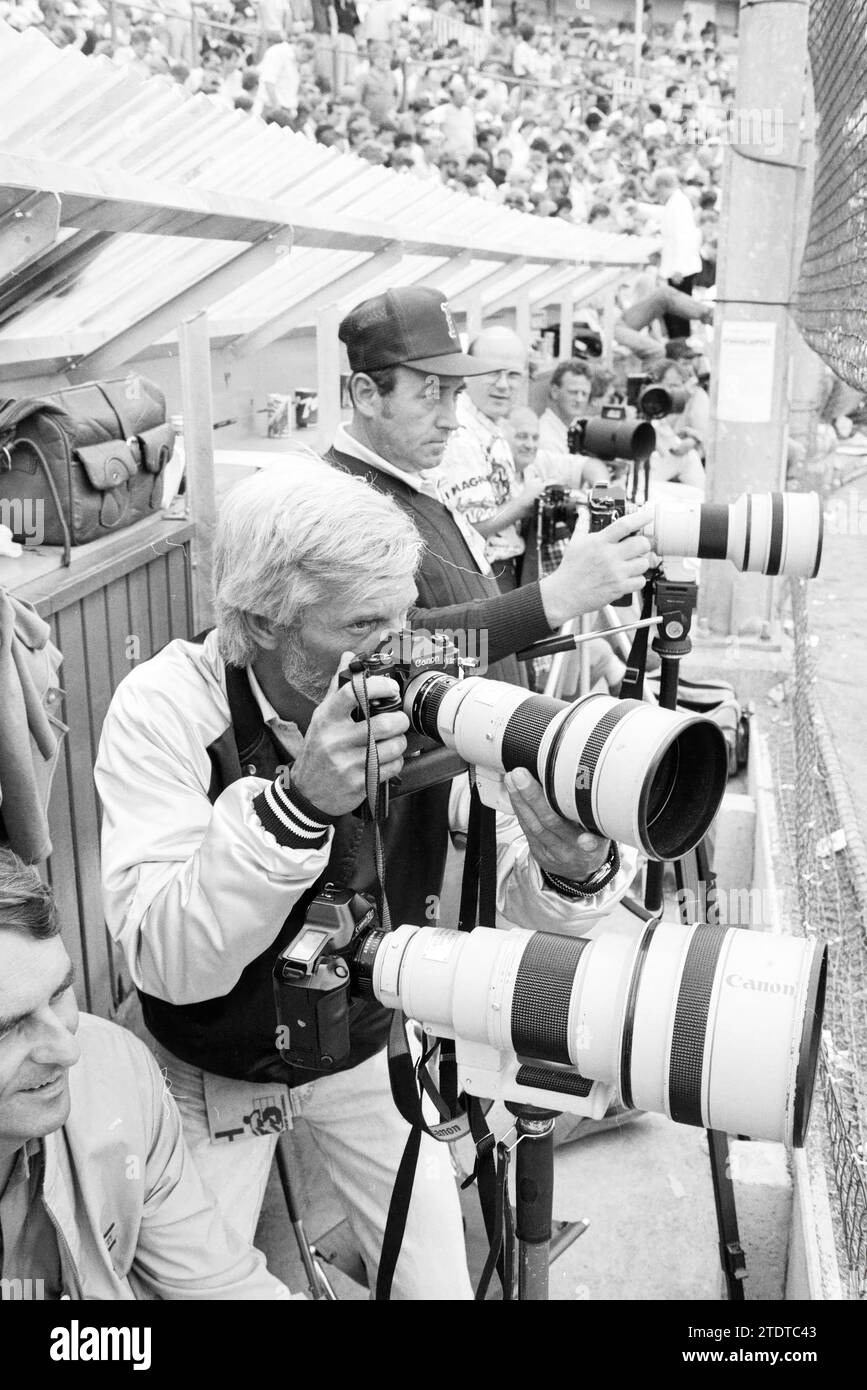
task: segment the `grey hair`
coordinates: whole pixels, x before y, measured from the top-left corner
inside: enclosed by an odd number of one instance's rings
[[[60,928],[52,891],[43,881],[35,867],[26,864],[12,850],[0,846],[0,929],[15,929],[38,939],[46,939],[58,934]]]
[[[246,618],[255,614],[287,629],[295,625],[309,606],[342,597],[348,608],[378,583],[386,588],[411,581],[421,557],[422,540],[411,517],[392,500],[361,479],[303,454],[293,453],[234,487],[221,504],[214,542],[214,580],[219,648],[225,662],[241,668],[254,662],[258,650]]]

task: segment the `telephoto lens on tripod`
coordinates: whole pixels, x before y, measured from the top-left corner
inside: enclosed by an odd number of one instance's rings
[[[487,796],[482,773],[504,774],[522,766],[539,781],[549,805],[559,814],[598,835],[640,848],[650,859],[676,859],[691,850],[703,837],[717,813],[727,782],[727,753],[724,735],[713,721],[689,712],[668,710],[651,703],[592,694],[572,703],[529,693],[525,688],[477,677],[458,679],[443,672],[426,672],[412,677],[403,690],[403,708],[415,732],[454,750],[477,769],[482,800]]]
[[[660,419],[670,414],[678,414],[685,410],[690,398],[690,392],[684,387],[667,388],[657,384],[653,384],[649,376],[645,374],[627,376],[627,404],[634,407],[646,420]]]
[[[823,531],[822,501],[816,493],[744,493],[733,503],[663,501],[656,504],[654,518],[642,531],[661,557],[684,557],[730,560],[739,571],[810,578],[817,576],[821,560]]]
[[[646,421],[629,421],[599,417],[574,419],[567,430],[567,446],[570,453],[590,455],[603,461],[625,460],[643,462],[650,457],[656,446],[656,436],[653,427]]]
[[[592,938],[478,927],[471,933],[405,924],[391,933],[370,932],[355,964],[360,992],[371,992],[387,1007],[399,1009],[436,1035],[455,1037],[460,1087],[472,1094],[521,1100],[521,1083],[549,1089],[552,1108],[586,1114],[590,1087],[606,1087],[628,1106],[669,1116],[674,1122],[801,1147],[808,1127],[822,1025],[827,961],[826,947],[815,941],[741,928],[614,920]]]

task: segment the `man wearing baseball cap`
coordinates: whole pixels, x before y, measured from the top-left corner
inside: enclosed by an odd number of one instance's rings
[[[490,676],[525,685],[525,675],[514,654],[582,614],[596,611],[624,592],[638,592],[646,569],[656,563],[647,539],[638,533],[648,518],[638,511],[593,536],[574,534],[558,570],[537,582],[502,594],[484,557],[484,540],[464,519],[451,513],[439,500],[434,479],[451,432],[459,426],[455,408],[466,378],[496,372],[500,364],[463,353],[451,308],[442,292],[432,288],[399,287],[360,303],[341,322],[338,335],[348,348],[353,419],[339,429],[325,460],[369,481],[410,512],[426,544],[417,576],[418,600],[410,619],[429,629],[485,633]]]

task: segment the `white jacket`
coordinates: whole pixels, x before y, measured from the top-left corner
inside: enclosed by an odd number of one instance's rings
[[[214,631],[200,644],[176,639],[152,659],[135,668],[117,688],[105,720],[94,775],[103,806],[102,863],[105,914],[109,932],[123,950],[135,985],[148,994],[178,1005],[221,998],[231,991],[244,969],[274,942],[292,906],[326,869],[333,828],[310,821],[292,807],[277,780],[270,788],[261,777],[245,776],[228,786],[212,805],[207,796],[212,770],[207,749],[231,729],[224,671]],[[609,886],[585,901],[574,902],[546,888],[514,816],[498,817],[498,908],[511,923],[542,930],[581,933],[619,900],[635,874],[636,852],[622,846],[620,872]],[[265,794],[279,798],[282,818],[296,830],[266,830],[260,820]],[[463,777],[450,799],[451,828],[465,831],[469,804]]]

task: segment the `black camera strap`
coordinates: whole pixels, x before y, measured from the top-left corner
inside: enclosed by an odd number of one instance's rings
[[[618,693],[618,699],[642,699],[646,666],[648,642],[650,631],[650,627],[638,627],[635,632],[625,671]],[[651,618],[654,599],[653,582],[646,583],[642,593],[641,621]]]
[[[484,1298],[494,1267],[498,1269],[505,1297],[511,1297],[511,1214],[504,1195],[508,1169],[508,1151],[497,1151],[495,1164],[495,1141],[487,1129],[481,1100],[467,1096],[465,1104],[458,1095],[455,1047],[452,1039],[436,1039],[424,1049],[417,1064],[413,1063],[405,1015],[395,1010],[389,1037],[388,1063],[393,1099],[410,1128],[390,1201],[378,1271],[375,1295],[377,1301],[388,1300],[407,1222],[413,1184],[423,1132],[440,1141],[452,1141],[471,1133],[476,1145],[476,1161],[473,1173],[464,1185],[477,1181],[483,1217],[491,1248],[488,1271],[481,1282],[476,1296]],[[481,802],[475,783],[472,787],[458,929],[469,931],[478,923],[494,926],[496,914],[496,813]],[[423,1115],[423,1100],[426,1095],[440,1115],[440,1123],[429,1123]],[[439,1051],[439,1087],[435,1084],[428,1067]]]

